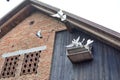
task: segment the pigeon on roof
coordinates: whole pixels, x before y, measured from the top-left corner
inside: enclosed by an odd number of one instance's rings
[[[65,21],[67,16],[64,14],[62,10],[59,11],[55,14],[51,15],[52,17],[56,17],[61,19],[61,21]]]

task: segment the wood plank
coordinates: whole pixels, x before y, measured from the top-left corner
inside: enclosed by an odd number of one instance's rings
[[[120,55],[120,51],[117,50],[112,47],[107,45],[108,44],[103,43],[100,41],[80,31],[75,30],[74,33],[69,33],[68,31],[64,31],[58,32],[56,33],[56,37],[55,41],[54,50],[52,66],[50,80],[119,80],[120,78],[119,73],[120,75]],[[80,35],[82,39],[83,38],[85,37],[85,38],[89,39],[89,38],[94,40],[93,47],[93,56],[94,56],[92,61],[84,62],[77,64],[72,64],[66,55],[66,51],[65,46],[71,43],[71,42],[73,38],[77,38]],[[84,45],[86,43],[85,41]],[[82,40],[81,38],[80,40]]]

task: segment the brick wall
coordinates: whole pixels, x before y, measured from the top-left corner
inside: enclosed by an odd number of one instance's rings
[[[3,67],[4,61],[5,59],[1,57],[2,54],[9,52],[11,52],[19,50],[27,49],[41,46],[46,45],[47,47],[47,49],[46,50],[41,52],[40,57],[40,62],[38,64],[37,74],[29,74],[20,76],[20,73],[22,64],[24,56],[25,55],[21,55],[19,59],[15,77],[5,78],[1,78],[0,80],[47,80],[49,79],[51,64],[52,55],[53,51],[54,40],[55,36],[55,32],[58,31],[66,29],[65,25],[60,22],[59,22],[52,18],[42,14],[38,12],[35,12],[24,20],[18,25],[8,33],[1,39],[0,38],[0,72],[2,69],[2,65]],[[36,36],[36,32],[39,30],[43,30],[42,31],[43,38],[41,39]],[[30,23],[31,21],[35,21],[34,22],[31,26]]]

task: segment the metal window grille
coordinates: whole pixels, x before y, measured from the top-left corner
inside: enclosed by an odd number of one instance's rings
[[[38,65],[40,54],[41,51],[37,52],[35,52],[27,54],[24,55],[24,58],[22,66],[20,75],[23,75],[35,73],[36,75],[37,71]]]
[[[18,64],[17,63],[19,59],[19,55],[16,56],[8,57],[5,58],[5,60],[4,65],[3,65],[1,73],[0,78],[5,78],[14,77],[15,75],[16,68]]]

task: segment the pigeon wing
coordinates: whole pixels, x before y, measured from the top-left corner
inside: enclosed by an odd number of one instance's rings
[[[85,40],[85,39],[84,37],[83,40],[81,42],[82,44]]]
[[[75,46],[73,45],[75,44],[70,44],[65,47],[69,48]]]
[[[59,14],[55,14],[51,16],[54,17],[60,18],[60,15]]]
[[[65,21],[66,19],[66,15],[64,15],[61,17],[61,21]]]
[[[60,12],[59,10],[57,14],[61,16],[63,16],[63,14],[64,14],[62,10],[60,10]]]
[[[77,43],[80,39],[80,35],[76,40]]]
[[[86,45],[87,46],[94,42],[94,40],[88,39]]]

